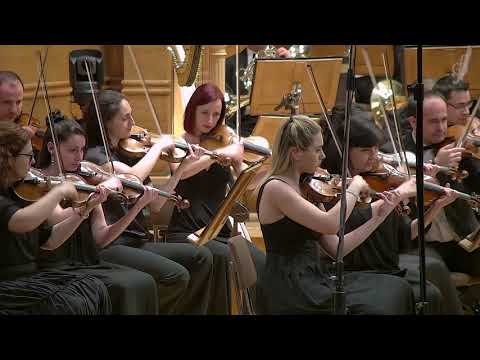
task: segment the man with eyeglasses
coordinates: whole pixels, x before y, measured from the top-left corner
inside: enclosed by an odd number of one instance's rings
[[[448,126],[459,125],[466,125],[468,121],[473,103],[469,88],[469,83],[463,80],[458,79],[453,75],[447,75],[437,80],[434,86],[433,90],[439,93],[446,99],[447,105],[447,120]],[[469,172],[469,176],[464,182],[466,189],[470,192],[480,193],[480,160],[473,158],[463,158],[459,164],[461,168]],[[476,116],[472,125],[473,133],[480,136],[480,121]]]
[[[437,80],[432,90],[439,93],[447,100],[447,116],[448,126],[457,125],[466,125],[473,103],[469,88],[469,83],[463,80],[458,79],[452,75],[447,75]],[[475,118],[475,122],[473,125],[474,129],[479,125],[478,118]]]

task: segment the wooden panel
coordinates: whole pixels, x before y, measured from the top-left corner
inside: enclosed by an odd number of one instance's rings
[[[105,78],[107,87],[112,84],[120,83],[119,77],[123,77],[123,66],[119,67],[123,61],[118,59],[119,53],[118,46],[82,45],[50,45],[47,60],[45,67],[45,72],[47,83],[47,89],[52,109],[58,109],[68,116],[71,116],[72,104],[72,91],[69,80],[69,54],[72,50],[83,49],[96,49],[101,51],[104,55],[104,60]],[[39,51],[44,50],[44,45],[9,45],[7,46],[0,46],[0,68],[14,71],[19,74],[23,81],[25,86],[25,93],[23,107],[24,112],[30,112],[37,84],[38,76],[38,55]],[[43,124],[47,113],[41,90],[40,90],[35,107],[34,115]]]
[[[121,83],[124,78],[124,54],[122,45],[110,45],[106,46],[103,46],[104,56],[105,82],[104,87],[112,90],[121,91],[122,87]]]
[[[69,52],[76,49],[90,48],[94,49],[103,50],[101,46],[95,45],[87,45],[79,46],[71,45],[67,46],[64,45],[60,46],[49,46],[48,55],[45,67],[45,75],[47,83],[47,89],[50,101],[51,108],[60,110],[68,116],[71,116],[71,95],[72,91],[69,80],[69,64],[68,60]],[[0,68],[14,71],[19,74],[23,81],[25,86],[25,91],[23,107],[23,111],[28,113],[30,112],[37,84],[38,76],[39,51],[44,50],[44,45],[11,45],[0,47]],[[39,91],[34,113],[34,117],[38,118],[41,123],[44,123],[47,112],[41,89]]]
[[[138,65],[146,82],[151,99],[155,108],[160,125],[162,133],[172,133],[173,129],[173,104],[172,61],[170,55],[164,46],[158,45],[149,45],[147,46],[132,46]],[[133,110],[133,116],[137,125],[143,127],[152,132],[157,133],[157,128],[149,107],[141,82],[135,68],[129,52],[126,46],[124,46],[124,76],[122,93],[128,98]],[[163,175],[168,172],[167,163],[160,160],[151,175]]]
[[[450,47],[423,47],[423,77],[435,80],[451,72],[453,67],[466,52],[466,46],[454,46]],[[469,82],[473,97],[480,96],[480,66],[480,46],[473,46],[469,69],[464,79]],[[416,48],[405,48],[404,53],[405,78],[404,85],[415,83],[417,79],[417,49]]]

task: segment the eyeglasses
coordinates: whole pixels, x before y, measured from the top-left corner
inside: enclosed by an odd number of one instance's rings
[[[34,153],[27,154],[21,153],[17,154],[17,156],[20,156],[21,155],[29,157],[29,161],[31,162],[34,156]]]
[[[456,109],[457,110],[461,110],[465,108],[470,108],[472,106],[473,102],[474,101],[470,101],[466,103],[465,103],[454,104],[448,103],[447,104],[452,107]]]

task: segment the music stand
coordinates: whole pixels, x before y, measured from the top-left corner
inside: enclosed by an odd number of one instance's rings
[[[305,68],[305,63],[311,64],[320,90],[323,95],[328,111],[335,105],[335,103],[342,65],[343,57],[325,57],[320,58],[280,59],[257,59],[254,72],[252,89],[250,96],[250,113],[252,116],[265,115],[280,115],[287,116],[291,115],[289,111],[284,108],[274,109],[280,102],[284,96],[292,90],[296,84],[301,84],[301,98],[299,104],[299,113],[307,115],[321,114],[322,112],[308,74]]]
[[[205,228],[201,229],[195,233],[189,235],[187,239],[193,244],[199,246],[205,245],[209,241],[216,237],[225,223],[235,203],[243,194],[247,188],[248,185],[255,175],[257,170],[262,166],[262,160],[253,164],[246,169],[242,171],[240,175],[226,197],[223,201],[215,215],[210,222]]]
[[[467,46],[425,46],[422,51],[423,59],[423,77],[435,80],[452,72],[452,67],[457,63],[467,50]],[[472,46],[472,57],[471,55],[469,70],[465,76],[465,80],[469,82],[470,87],[470,91],[473,97],[480,95],[480,72],[474,70],[480,68],[480,46]],[[402,80],[405,86],[415,82],[417,75],[417,46],[404,46],[403,53],[404,75]]]

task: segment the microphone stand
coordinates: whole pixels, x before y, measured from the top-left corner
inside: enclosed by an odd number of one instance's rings
[[[350,132],[350,121],[351,105],[355,88],[354,79],[354,66],[356,51],[355,45],[350,45],[349,56],[349,65],[347,73],[346,89],[347,91],[345,110],[344,137],[344,141],[342,161],[342,183],[340,213],[340,228],[338,236],[339,238],[335,263],[336,267],[336,275],[332,277],[335,283],[335,289],[333,297],[333,313],[337,315],[347,315],[346,298],[344,287],[344,265],[343,260],[344,240],[346,220],[346,181],[348,166],[349,138]]]
[[[424,220],[424,184],[423,180],[424,176],[423,165],[423,159],[424,155],[423,150],[423,103],[424,97],[423,72],[422,45],[417,45],[417,82],[414,86],[414,98],[417,104],[416,111],[416,179],[418,215],[418,228],[420,271],[420,302],[416,303],[416,313],[420,315],[424,315],[424,309],[427,304],[426,297],[426,279],[425,275],[426,271],[425,258]]]

